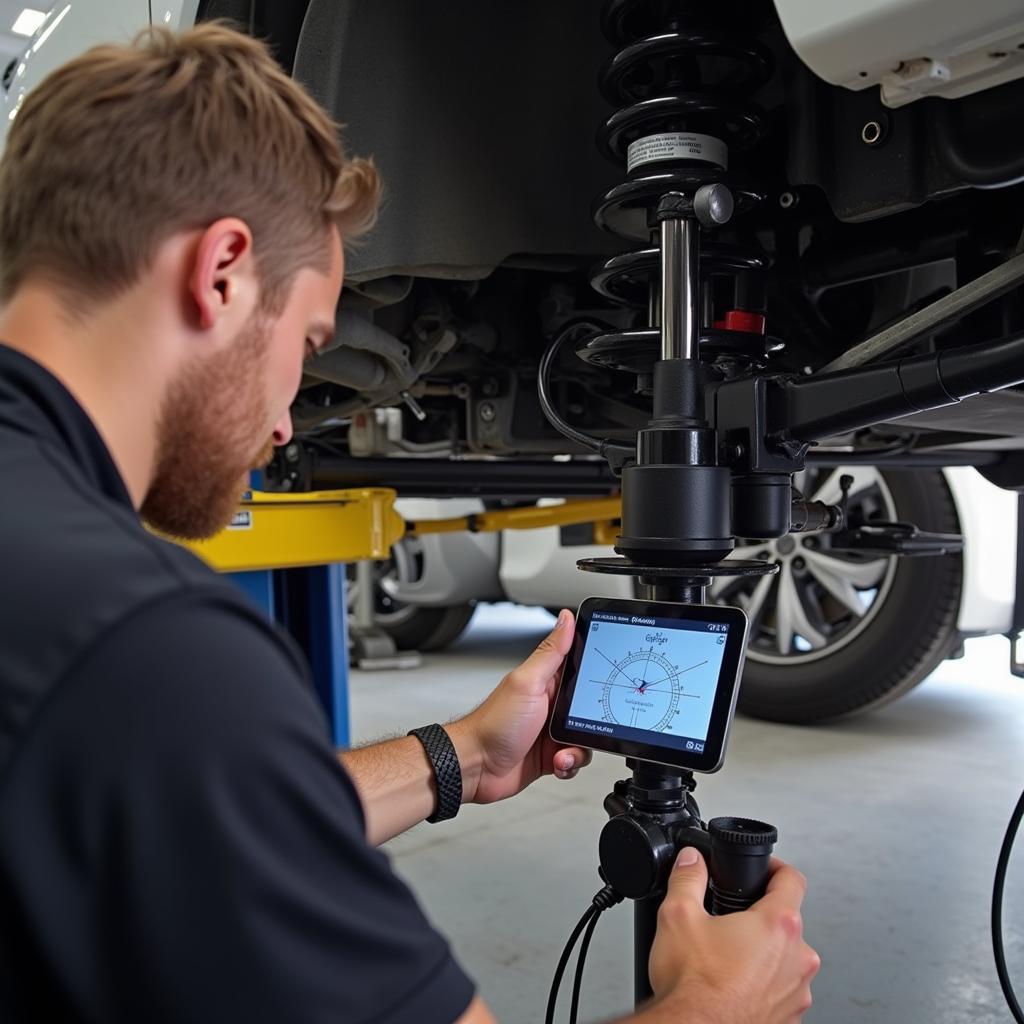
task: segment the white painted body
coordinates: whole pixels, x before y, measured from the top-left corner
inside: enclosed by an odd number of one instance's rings
[[[149,6],[147,0],[117,0],[99,3],[57,1],[50,10],[47,18],[33,37],[27,39],[10,88],[0,98],[3,115],[0,119],[0,149],[4,144],[8,130],[26,94],[51,71],[97,43],[127,41],[149,24]]]
[[[958,623],[959,630],[966,635],[1007,632],[1011,624],[1015,597],[1016,581],[1018,494],[991,485],[974,468],[956,467],[944,471],[954,499],[963,534],[966,540],[964,552],[964,581]]]
[[[424,569],[423,574],[409,581],[386,579],[380,583],[390,594],[405,604],[431,607],[456,605],[471,601],[496,601],[504,599],[504,592],[498,575],[501,558],[501,535],[497,533],[467,533],[428,534],[414,541]],[[399,499],[394,507],[406,521],[425,520],[470,515],[484,510],[478,499]]]
[[[883,101],[894,108],[929,94],[955,99],[1024,76],[1024,4],[1019,0],[862,0],[775,0],[781,24],[793,49],[816,75],[833,84],[856,90],[880,85]],[[7,115],[0,127],[0,147],[12,112],[16,112],[25,93],[49,71],[95,43],[129,38],[150,22],[150,0],[107,0],[96,2],[57,0],[50,8],[46,20],[32,38],[27,39],[13,85],[2,100]],[[181,29],[195,23],[199,0],[153,0],[152,23]]]
[[[176,29],[184,28],[194,24],[198,10],[199,0],[154,0],[153,9],[154,22],[158,24],[163,23],[168,24]]]
[[[78,0],[58,0],[54,3],[41,4],[40,9],[48,9],[47,18],[32,37],[25,40],[10,89],[0,94],[0,149],[2,149],[10,124],[16,116],[26,93],[43,79],[49,72],[93,46],[100,43],[128,41],[150,24],[150,0],[103,0],[97,3]],[[152,23],[176,29],[185,28],[195,23],[199,0],[152,0]]]
[[[813,72],[831,84],[857,90],[880,85],[883,103],[896,108],[927,95],[956,99],[1024,76],[1024,4],[1019,0],[802,0],[774,0],[782,26],[793,49]]]

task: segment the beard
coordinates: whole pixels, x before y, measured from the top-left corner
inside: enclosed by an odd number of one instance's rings
[[[227,526],[248,483],[249,471],[267,465],[273,453],[273,442],[261,434],[271,415],[262,380],[271,331],[255,313],[228,348],[185,367],[168,387],[157,422],[157,450],[154,477],[140,509],[143,519],[158,531],[173,537],[192,540],[207,539]]]

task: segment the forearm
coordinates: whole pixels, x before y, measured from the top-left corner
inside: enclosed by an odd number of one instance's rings
[[[406,736],[339,753],[339,759],[352,779],[360,798],[366,819],[367,838],[373,845],[378,845],[418,824],[434,812],[437,802],[437,789],[433,770],[422,744],[416,737]],[[480,770],[479,756],[475,753],[459,721],[445,726],[458,755],[463,774],[463,803],[471,796]]]
[[[699,1010],[693,1010],[678,1002],[674,1005],[663,1000],[649,1004],[636,1015],[616,1020],[609,1024],[722,1024],[721,1020],[712,1017]],[[498,1024],[492,1013],[480,997],[476,996],[464,1015],[455,1024]]]
[[[656,999],[646,1004],[634,1015],[617,1019],[609,1024],[723,1024],[723,1018],[717,1016],[704,1005],[692,1005],[692,1001],[678,998]]]

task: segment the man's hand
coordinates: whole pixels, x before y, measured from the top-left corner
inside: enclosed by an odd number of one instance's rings
[[[591,758],[590,752],[574,747],[559,748],[547,735],[547,724],[561,666],[574,638],[574,616],[563,610],[555,628],[524,663],[509,673],[481,706],[464,718],[444,726],[458,754],[463,777],[463,802],[487,803],[515,795],[542,775],[554,773],[558,778],[572,778]],[[420,741],[412,737],[402,737],[338,753],[359,794],[366,819],[367,838],[374,844],[381,844],[423,820],[437,805],[435,774]]]
[[[592,759],[590,751],[572,747],[560,747],[548,736],[547,725],[563,662],[572,645],[574,634],[574,615],[563,609],[554,629],[527,660],[508,674],[480,707],[464,718],[446,727],[464,768],[463,802],[488,803],[516,795],[542,775],[552,774],[561,779],[571,778]]]
[[[650,959],[650,980],[657,999],[651,1008],[650,1021],[676,1019],[674,1001],[694,1015],[677,1019],[727,1021],[731,1024],[796,1024],[811,1005],[810,984],[821,964],[817,953],[803,941],[800,909],[807,881],[795,869],[774,858],[766,895],[747,911],[720,917],[709,916],[702,906],[708,877],[704,859],[691,847],[681,853],[672,872],[667,894],[659,912],[657,932]],[[647,1021],[646,1013],[637,1019]]]

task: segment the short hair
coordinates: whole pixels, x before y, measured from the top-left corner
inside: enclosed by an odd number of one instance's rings
[[[347,243],[373,226],[382,188],[372,161],[345,157],[337,125],[301,85],[284,73],[264,43],[221,22],[208,22],[177,34],[163,27],[144,30],[130,45],[98,45],[52,72],[26,97],[13,122],[0,163],[0,301],[7,301],[27,278],[43,278],[68,291],[77,307],[109,300],[138,281],[165,240],[180,231],[205,227],[224,216],[237,216],[251,228],[264,312],[280,313],[297,271],[305,266],[329,267],[329,227],[334,224]]]

